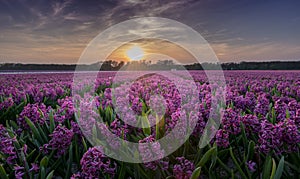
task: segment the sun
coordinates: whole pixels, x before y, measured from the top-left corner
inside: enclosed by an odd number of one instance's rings
[[[136,45],[134,46],[133,46],[126,51],[126,54],[129,59],[135,61],[141,60],[144,56],[144,52],[142,48]]]

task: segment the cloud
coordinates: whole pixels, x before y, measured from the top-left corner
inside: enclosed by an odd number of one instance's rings
[[[300,47],[295,47],[294,45],[290,44],[281,43],[275,42],[262,42],[264,43],[247,44],[243,45],[223,43],[219,44],[211,44],[212,47],[215,51],[218,57],[221,62],[230,62],[235,61],[233,62],[242,61],[260,61],[265,60],[263,61],[278,60],[299,60],[299,55]]]
[[[57,59],[58,63],[65,59],[70,61],[72,57],[75,63],[78,57],[89,41],[109,27],[123,21],[138,17],[145,17],[154,16],[170,18],[186,24],[198,31],[212,46],[221,61],[279,59],[300,59],[299,38],[299,14],[295,10],[297,6],[282,2],[283,6],[275,5],[271,2],[265,3],[231,2],[214,0],[210,1],[203,1],[189,0],[185,1],[175,0],[158,1],[154,0],[128,0],[76,1],[69,0],[63,1],[32,1],[22,0],[16,1],[0,0],[0,53],[7,59],[17,59],[25,61],[31,59],[42,59],[46,60]],[[165,32],[174,36],[175,42],[185,38],[180,29],[163,25],[150,20],[138,22],[131,27],[109,36],[110,40],[106,45],[114,43],[130,34],[143,37],[160,37],[155,35],[158,31],[163,38]],[[197,47],[191,39],[190,45]]]
[[[53,14],[51,15],[56,16],[62,14],[63,14],[65,8],[69,6],[69,4],[70,6],[72,2],[71,0],[67,0],[63,2],[55,2],[52,4]]]
[[[184,10],[192,1],[191,0],[183,1],[162,1],[142,0],[119,0],[116,6],[111,9],[107,9],[103,14],[101,18],[101,20],[109,26],[113,25],[113,24],[117,23],[124,18],[128,19],[132,18],[141,17],[162,16],[165,12],[165,14],[171,14],[175,17],[180,15],[181,14],[177,12]]]

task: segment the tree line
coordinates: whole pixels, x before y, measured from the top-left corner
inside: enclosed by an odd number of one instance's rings
[[[300,70],[300,61],[281,61],[261,62],[257,62],[223,63],[219,64],[211,63],[202,63],[186,64],[182,65],[180,64],[176,64],[171,60],[160,60],[155,63],[151,63],[151,61],[139,61],[127,62],[119,61],[121,62],[109,60],[105,61],[87,65],[81,64],[77,65],[73,64],[69,65],[65,64],[18,64],[10,63],[0,64],[0,71],[73,71],[77,70],[88,71],[106,71],[129,70],[180,70],[184,69],[189,70],[209,70],[220,69],[220,67],[224,70]]]

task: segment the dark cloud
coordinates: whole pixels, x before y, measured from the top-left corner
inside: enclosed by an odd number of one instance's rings
[[[76,62],[87,43],[103,30],[115,24],[132,18],[154,16],[170,18],[181,22],[190,26],[203,35],[213,47],[221,61],[244,60],[295,59],[299,59],[300,32],[300,1],[294,0],[268,0],[264,1],[256,0],[189,0],[185,1],[177,0],[107,0],[89,0],[85,1],[69,0],[62,1],[34,0],[0,0],[0,62],[12,61],[29,62]],[[283,47],[288,47],[284,53],[278,55],[277,50]],[[66,50],[69,54],[63,54]],[[255,51],[256,47],[260,49]]]

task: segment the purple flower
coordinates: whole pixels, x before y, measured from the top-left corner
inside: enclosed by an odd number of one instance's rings
[[[54,120],[57,122],[63,123],[65,120],[69,120],[73,118],[75,110],[73,104],[72,98],[67,96],[66,98],[62,99],[58,99],[58,103],[60,106],[60,107],[54,115]]]
[[[259,150],[264,153],[268,153],[272,150],[273,150],[278,154],[282,153],[283,149],[282,144],[283,146],[282,135],[283,130],[282,125],[282,123],[277,123],[279,124],[274,125],[266,120],[265,120],[261,122],[261,129],[259,133],[259,137],[258,141],[259,145]]]
[[[72,179],[81,179],[82,177],[80,172],[74,174],[69,178]]]
[[[32,168],[28,171],[32,172],[30,171],[38,172],[39,170],[39,165],[34,163],[30,164],[32,165]]]
[[[266,96],[265,93],[262,93],[257,99],[257,103],[254,109],[254,113],[258,114],[259,116],[259,114],[263,116],[264,116],[268,113],[269,107],[269,100]]]
[[[163,99],[164,104],[161,103],[160,105],[165,106],[160,111],[160,113],[164,113],[168,116],[175,112],[180,105],[181,99],[180,95],[176,87],[172,82],[172,81],[165,77],[157,74],[150,74],[141,77],[134,82],[129,88],[129,94],[128,96],[130,104],[131,102],[131,107],[133,111],[137,114],[141,114],[141,113],[143,109],[143,102],[145,102],[152,107],[156,105],[150,105],[151,103],[151,96],[156,95],[160,95],[162,100]],[[185,94],[180,94],[183,95]]]
[[[198,118],[197,123],[192,134],[192,135],[196,137],[200,137],[200,135],[202,135],[205,128],[206,127],[206,123],[204,119],[201,115],[200,113],[198,116]]]
[[[236,107],[241,109],[244,110],[248,109],[252,111],[254,109],[255,105],[255,101],[256,101],[254,93],[248,92],[247,91],[245,98],[243,95],[235,97],[234,98],[234,102]]]
[[[165,127],[166,131],[170,131],[174,129],[177,124],[179,120],[181,115],[180,110],[178,110],[174,112],[171,116],[172,117],[167,117],[166,119],[166,123]]]
[[[173,175],[174,175],[176,179],[188,179],[190,178],[192,174],[195,169],[195,168],[194,164],[190,161],[186,159],[183,157],[178,157],[175,159],[179,162],[178,163],[174,165],[173,170]]]
[[[229,135],[227,131],[223,129],[219,129],[216,134],[216,142],[217,146],[223,147],[225,148],[229,146],[230,145],[229,140]]]
[[[109,106],[112,106],[112,96],[111,92],[112,94],[111,88],[107,88],[104,90],[103,99],[101,100],[102,102],[102,106],[105,108]]]
[[[233,109],[229,108],[225,110],[224,113],[222,121],[223,129],[225,129],[228,133],[232,134],[231,133],[235,135],[239,134],[241,130],[240,125],[240,121],[238,115]]]
[[[26,153],[27,155],[27,151],[28,147],[25,143],[22,149],[25,155]]]
[[[32,122],[37,124],[42,125],[45,123],[47,117],[47,113],[48,111],[45,105],[42,103],[40,104],[37,103],[33,104],[29,104],[26,106],[25,106],[18,119],[17,120],[17,121],[19,125],[22,129],[29,129],[29,127],[25,119],[26,117],[32,121]]]
[[[82,130],[83,134],[86,136],[91,136],[92,134],[92,129],[95,124],[96,124],[96,120],[99,119],[99,115],[97,111],[96,102],[96,98],[88,94],[84,94],[86,95],[82,98],[81,96],[77,95],[76,97],[75,95],[76,101],[80,102],[79,106],[80,107],[76,108],[77,118],[76,118],[79,125]]]
[[[246,162],[246,165],[251,172],[255,172],[256,170],[255,165],[256,167],[256,163],[250,160],[251,161]]]
[[[128,127],[125,123],[125,125],[121,124],[121,121],[119,119],[115,119],[111,124],[110,126],[110,130],[116,135],[119,137],[123,138],[121,139],[126,139],[127,137],[127,135],[129,131]]]
[[[10,97],[6,98],[3,102],[0,102],[0,111],[3,109],[7,109],[15,104],[14,103],[14,102],[12,97]]]
[[[61,125],[58,125],[55,129],[52,134],[48,135],[52,138],[51,139],[47,145],[46,143],[43,147],[43,149],[53,150],[57,150],[57,157],[63,155],[70,145],[74,134],[72,130],[70,130],[65,127]]]
[[[102,123],[97,123],[97,128],[98,126],[99,131],[101,134],[102,135],[98,137],[101,137],[102,141],[106,141],[105,145],[110,147],[115,150],[118,149],[119,149],[120,145],[121,145],[120,140],[117,135],[111,132],[106,124]]]
[[[149,136],[139,141],[140,144],[138,148],[143,161],[146,163],[153,160],[153,158],[158,158],[160,159],[164,157],[164,151],[165,150],[161,149],[160,143],[155,141],[155,139],[153,136]]]
[[[285,119],[286,117],[286,111],[288,110],[288,106],[286,102],[286,99],[285,98],[281,98],[275,101],[275,103],[274,108],[276,112],[277,116],[276,115],[277,121],[281,121]]]
[[[67,115],[71,118],[74,113],[74,108],[73,104],[72,97],[66,96],[68,97],[66,97],[62,99],[58,99],[57,101],[61,108],[65,110],[66,110]]]
[[[169,163],[168,158],[163,158],[165,159],[162,159],[150,162],[144,163],[145,168],[155,171],[158,170],[159,167],[161,170],[168,170],[169,166]]]
[[[241,118],[241,122],[244,124],[247,135],[252,134],[250,133],[255,134],[259,132],[261,127],[260,122],[256,116],[255,115],[247,114],[245,116],[239,117]]]
[[[16,158],[17,158],[17,154],[13,143],[15,139],[10,137],[7,132],[4,126],[0,124],[0,153],[1,153],[8,156],[6,159],[6,161],[8,164],[12,164],[14,163]]]
[[[300,129],[300,109],[297,109],[296,112],[295,116],[292,118],[297,126],[299,126]]]
[[[19,165],[15,166],[14,165],[15,174],[15,178],[18,179],[22,179],[24,174],[24,167],[18,166]]]
[[[80,127],[76,122],[72,121],[71,122],[71,126],[73,133],[79,135],[80,139],[83,135],[83,134],[80,128]]]
[[[294,99],[292,99],[288,104],[288,108],[290,115],[291,117],[292,115],[292,117],[296,115],[297,110],[298,108],[299,110],[300,106],[296,100]]]
[[[63,88],[60,86],[56,85],[55,87],[55,91],[58,96],[63,96],[65,92]]]
[[[188,130],[192,129],[191,128],[191,126],[195,126],[197,125],[198,115],[196,114],[187,115],[186,112],[186,110],[181,109],[177,109],[176,112],[173,113],[170,118],[166,118],[166,121],[165,130],[168,132],[172,131],[175,127],[177,131],[173,131],[172,135],[168,135],[168,137],[171,137],[170,140],[176,140],[176,142],[182,143],[189,137],[188,134]],[[194,131],[201,130],[199,125],[198,128]],[[196,134],[194,135],[198,135],[200,134]]]
[[[55,100],[57,96],[55,89],[51,88],[44,88],[44,97],[47,97],[53,100]]]
[[[62,112],[57,112],[57,113],[53,115],[54,119],[55,122],[62,123],[66,120],[66,116],[61,113]]]
[[[282,137],[283,143],[284,141],[286,145],[285,146],[287,147],[286,152],[298,152],[299,150],[298,144],[300,143],[300,133],[297,126],[296,125],[294,121],[290,119],[286,119],[281,126],[282,130]]]
[[[80,162],[81,166],[81,174],[82,178],[103,178],[104,175],[108,175],[112,178],[114,177],[116,170],[117,166],[116,163],[112,163],[110,159],[103,154],[103,150],[99,147],[92,147],[94,148],[89,148],[89,149],[83,156]]]

